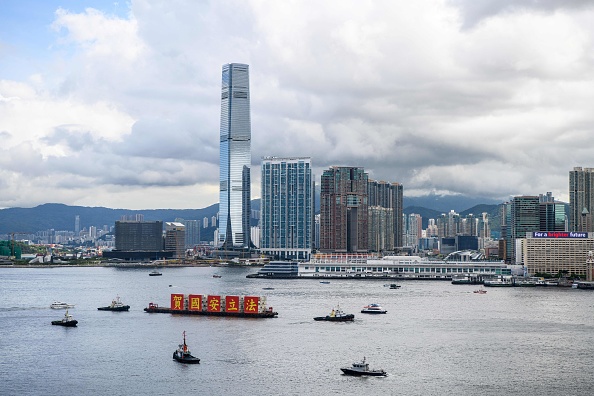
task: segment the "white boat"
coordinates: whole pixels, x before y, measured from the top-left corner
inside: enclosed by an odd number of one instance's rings
[[[55,309],[64,309],[73,308],[74,306],[74,304],[69,304],[64,302],[54,301],[50,306],[50,308]]]
[[[387,310],[384,310],[379,304],[373,303],[364,307],[361,311],[361,313],[376,314],[383,314],[387,313]]]

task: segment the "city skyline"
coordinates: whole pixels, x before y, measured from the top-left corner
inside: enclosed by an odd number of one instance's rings
[[[406,2],[341,2],[307,3],[172,2],[136,0],[126,3],[87,0],[9,1],[0,3],[0,133],[3,143],[0,162],[0,207],[32,207],[46,202],[131,209],[202,208],[217,202],[219,194],[219,142],[216,137],[220,113],[220,65],[233,61],[250,64],[252,125],[252,198],[259,198],[261,157],[310,156],[317,176],[330,166],[363,167],[373,180],[393,180],[403,184],[405,196],[456,194],[507,201],[510,196],[535,195],[550,190],[560,201],[569,202],[568,172],[576,166],[590,167],[591,133],[594,118],[589,105],[594,97],[591,53],[594,47],[593,6],[581,1],[514,2],[457,0]]]

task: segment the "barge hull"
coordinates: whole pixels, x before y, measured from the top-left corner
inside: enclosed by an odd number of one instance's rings
[[[276,312],[269,311],[257,313],[231,312],[214,312],[210,311],[190,310],[173,310],[170,308],[159,308],[144,308],[144,311],[148,313],[166,313],[178,315],[192,315],[213,316],[230,317],[253,318],[273,318],[279,314]]]

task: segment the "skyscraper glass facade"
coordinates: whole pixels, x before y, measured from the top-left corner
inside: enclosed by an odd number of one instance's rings
[[[287,158],[265,157],[262,162],[261,171],[261,181],[260,242],[259,246],[262,252],[280,259],[291,259],[306,260],[310,258],[313,242],[314,212],[314,182],[312,174],[310,158]]]
[[[249,81],[249,66],[245,64],[231,63],[222,66],[221,110],[220,123],[220,186],[218,243],[226,248],[244,248],[250,246],[250,215],[251,211],[250,198],[251,134]]]

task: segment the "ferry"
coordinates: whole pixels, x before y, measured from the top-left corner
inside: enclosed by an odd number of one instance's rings
[[[380,305],[375,303],[372,303],[362,308],[361,313],[376,314],[383,314],[387,313],[387,310],[384,310]]]
[[[256,274],[247,275],[247,278],[277,278],[279,279],[296,278],[299,276],[299,263],[291,261],[272,261],[263,266]]]

